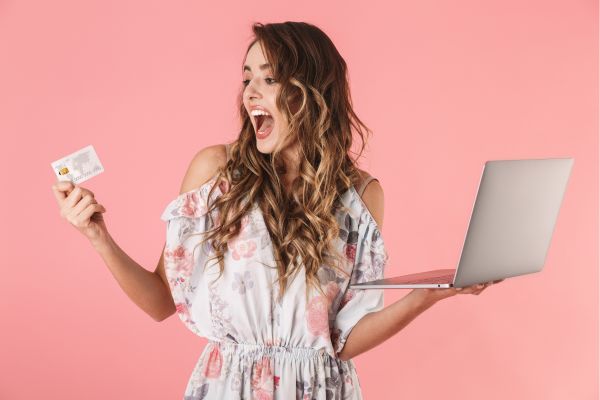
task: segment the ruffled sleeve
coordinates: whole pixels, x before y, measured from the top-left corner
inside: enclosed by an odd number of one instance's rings
[[[362,215],[367,221],[359,225],[359,232],[354,265],[349,283],[341,300],[334,322],[332,341],[336,355],[341,352],[351,331],[361,318],[369,313],[381,310],[384,306],[384,289],[350,289],[351,284],[365,282],[384,278],[384,269],[389,257],[381,233],[372,217],[366,210]]]
[[[207,242],[202,248],[197,244],[205,237],[201,234],[211,228],[212,221],[216,221],[218,217],[215,210],[212,215],[208,213],[208,208],[222,193],[220,186],[216,185],[218,176],[214,175],[208,182],[197,188],[179,195],[168,204],[161,215],[161,219],[167,223],[166,232],[166,243],[163,255],[165,272],[178,315],[183,322],[193,331],[203,336],[195,326],[190,316],[190,310],[194,294],[190,279],[196,267],[206,262],[208,256],[212,256],[212,250]],[[214,185],[214,190],[209,194]]]
[[[176,217],[197,218],[204,216],[208,210],[209,193],[212,187],[215,186],[218,177],[215,174],[209,181],[197,188],[181,194],[171,201],[166,207],[161,215],[161,219],[166,222]],[[222,193],[219,185],[216,185],[213,194],[212,198],[215,198]]]

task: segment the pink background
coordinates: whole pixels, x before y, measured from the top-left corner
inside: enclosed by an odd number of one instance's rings
[[[233,140],[239,130],[234,99],[242,78],[240,68],[252,22],[310,21],[329,34],[349,65],[353,97],[357,113],[375,133],[361,166],[379,178],[384,188],[386,207],[383,232],[391,257],[385,276],[456,266],[483,162],[490,159],[576,157],[574,167],[543,272],[511,279],[476,296],[461,295],[439,302],[384,344],[355,358],[365,399],[598,399],[598,4],[593,1],[472,0],[362,3],[310,1],[292,6],[282,2],[28,1],[7,0],[0,4],[0,122],[3,180],[1,201],[2,237],[0,399],[179,399],[205,342],[188,331],[175,315],[158,324],[131,302],[84,237],[60,217],[50,186],[55,180],[49,162],[93,143],[107,172],[85,183],[108,210],[105,215],[110,232],[125,251],[147,269],[154,270],[165,239],[165,226],[159,217],[167,203],[177,195],[185,169],[194,154],[204,146]],[[404,296],[407,290],[386,291],[386,306]]]

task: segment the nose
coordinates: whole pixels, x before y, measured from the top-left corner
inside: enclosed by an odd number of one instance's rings
[[[246,87],[246,90],[245,90],[247,98],[250,99],[257,98],[261,98],[262,96],[259,90],[255,87],[254,80],[250,80],[250,81]]]

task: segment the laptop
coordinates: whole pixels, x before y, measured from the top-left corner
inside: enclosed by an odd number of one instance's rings
[[[485,162],[457,267],[453,269],[438,269],[366,282],[351,284],[351,289],[422,288],[440,288],[461,287],[538,272],[543,269],[559,211],[574,162],[574,158],[548,158],[546,159],[492,160]]]

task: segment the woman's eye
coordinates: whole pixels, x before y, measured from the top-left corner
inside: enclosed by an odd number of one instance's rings
[[[272,78],[266,78],[267,83],[270,85],[276,82],[276,80]],[[241,81],[245,87],[246,86],[248,85],[250,80],[249,79]]]

